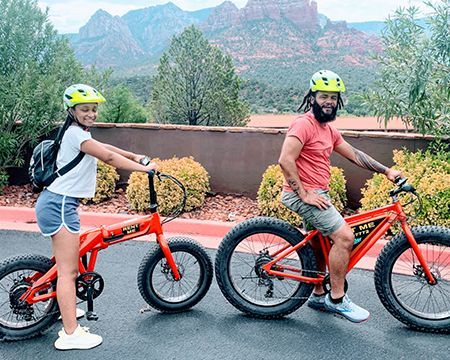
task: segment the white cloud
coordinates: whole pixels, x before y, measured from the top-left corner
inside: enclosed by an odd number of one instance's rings
[[[333,20],[345,20],[348,22],[360,22],[377,20],[382,21],[386,19],[388,15],[392,15],[397,8],[404,7],[415,6],[422,10],[427,9],[422,0],[378,0],[374,1],[368,0],[315,0],[318,4],[318,11]]]
[[[121,16],[131,10],[168,3],[168,0],[104,0],[100,1],[84,0],[43,0],[37,2],[41,8],[49,7],[49,18],[59,32],[63,33],[78,32],[79,28],[85,24],[89,19],[98,9],[102,9],[108,12],[112,15],[117,15]],[[422,9],[426,8],[421,0],[315,0],[318,4],[318,11],[333,20],[345,20],[348,22],[352,22],[376,20],[384,20],[388,15],[393,13],[398,6],[404,6],[415,5]],[[172,2],[184,10],[191,11],[219,5],[225,0],[172,0]],[[246,5],[247,0],[230,0],[240,8]]]
[[[91,16],[99,9],[103,9],[112,15],[117,15],[121,16],[131,10],[138,9],[146,6],[132,4],[131,2],[122,4],[109,1],[104,1],[78,0],[74,1],[70,0],[62,1],[50,1],[39,1],[39,6],[44,9],[47,7],[49,8],[49,19],[55,27],[60,33],[75,33],[79,31],[79,28],[86,24]]]

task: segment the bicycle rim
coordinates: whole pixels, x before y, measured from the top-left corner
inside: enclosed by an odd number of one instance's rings
[[[273,259],[271,255],[283,248],[292,245],[281,237],[277,235],[269,233],[257,233],[242,239],[233,250],[230,256],[228,270],[231,283],[237,293],[248,302],[260,306],[270,307],[279,305],[288,301],[296,295],[301,285],[298,281],[282,277],[270,276],[266,275],[261,272],[261,266]],[[276,265],[284,265],[294,267],[300,270],[302,269],[302,263],[297,252],[293,252],[287,257],[279,261]]]
[[[182,279],[176,281],[174,278],[166,259],[162,258],[156,265],[153,270],[151,276],[151,283],[156,295],[165,301],[171,303],[179,303],[189,299],[198,291],[202,284],[203,275],[202,274],[202,269],[198,259],[192,253],[181,251],[174,251],[172,254]]]
[[[27,304],[22,305],[18,305],[18,298],[32,285],[25,280],[37,272],[30,269],[20,269],[22,270],[13,271],[0,279],[0,326],[7,328],[20,330],[28,328],[33,326],[40,322],[48,316],[53,306],[56,299],[52,298],[46,301],[38,302],[31,305]],[[44,295],[51,292],[55,289],[51,286],[48,288],[40,291],[37,295]]]
[[[436,285],[430,285],[426,276],[413,250],[409,248],[403,252],[394,260],[390,280],[393,292],[399,304],[406,310],[416,316],[424,319],[433,320],[444,320],[450,318],[450,247],[441,244],[421,243],[419,247],[436,281]]]

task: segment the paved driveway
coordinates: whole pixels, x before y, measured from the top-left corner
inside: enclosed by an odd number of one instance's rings
[[[99,256],[97,271],[105,278],[105,291],[94,303],[100,318],[98,322],[82,322],[104,337],[104,343],[98,348],[88,351],[57,352],[52,346],[60,326],[55,326],[45,335],[35,339],[19,342],[0,342],[0,360],[49,359],[112,359],[243,359],[247,360],[276,359],[409,359],[449,359],[450,337],[445,335],[433,335],[409,330],[387,313],[377,298],[371,272],[358,270],[350,275],[350,295],[357,302],[366,306],[373,315],[367,323],[356,325],[329,314],[315,312],[305,306],[283,320],[272,321],[256,320],[242,315],[225,301],[215,282],[205,299],[191,311],[175,315],[166,315],[153,311],[141,313],[141,309],[146,306],[138,291],[136,283],[137,268],[148,245],[141,242],[127,242],[110,248]],[[46,255],[50,254],[50,242],[37,234],[12,231],[0,231],[0,258],[23,253],[38,253]],[[215,257],[215,251],[210,251],[210,256]]]

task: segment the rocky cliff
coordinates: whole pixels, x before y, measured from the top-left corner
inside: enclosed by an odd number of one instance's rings
[[[341,64],[359,67],[371,65],[371,53],[380,51],[380,42],[378,38],[350,28],[344,23],[331,23],[318,14],[317,2],[308,0],[249,0],[245,8],[239,9],[229,0],[216,7],[195,12],[184,11],[172,3],[131,11],[122,17],[114,17],[102,10],[97,11],[85,26],[81,28],[78,37],[73,43],[77,56],[86,64],[95,64],[101,67],[110,66],[124,69],[157,61],[159,55],[168,45],[172,36],[179,33],[186,27],[192,24],[199,26],[210,41],[232,56],[239,70],[243,72],[250,71],[255,67],[261,69],[282,66],[289,67],[296,63]]]

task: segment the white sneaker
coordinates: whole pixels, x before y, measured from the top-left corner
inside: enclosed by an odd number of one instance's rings
[[[76,308],[76,319],[80,319],[80,318],[84,317],[85,313],[86,312],[82,309],[78,308]],[[59,320],[61,320],[62,319],[60,315],[58,319]]]
[[[103,340],[101,336],[90,333],[88,327],[81,327],[79,324],[72,335],[67,335],[64,329],[58,332],[59,338],[55,341],[54,345],[56,349],[61,350],[86,349],[90,349],[95,347],[101,344]]]

